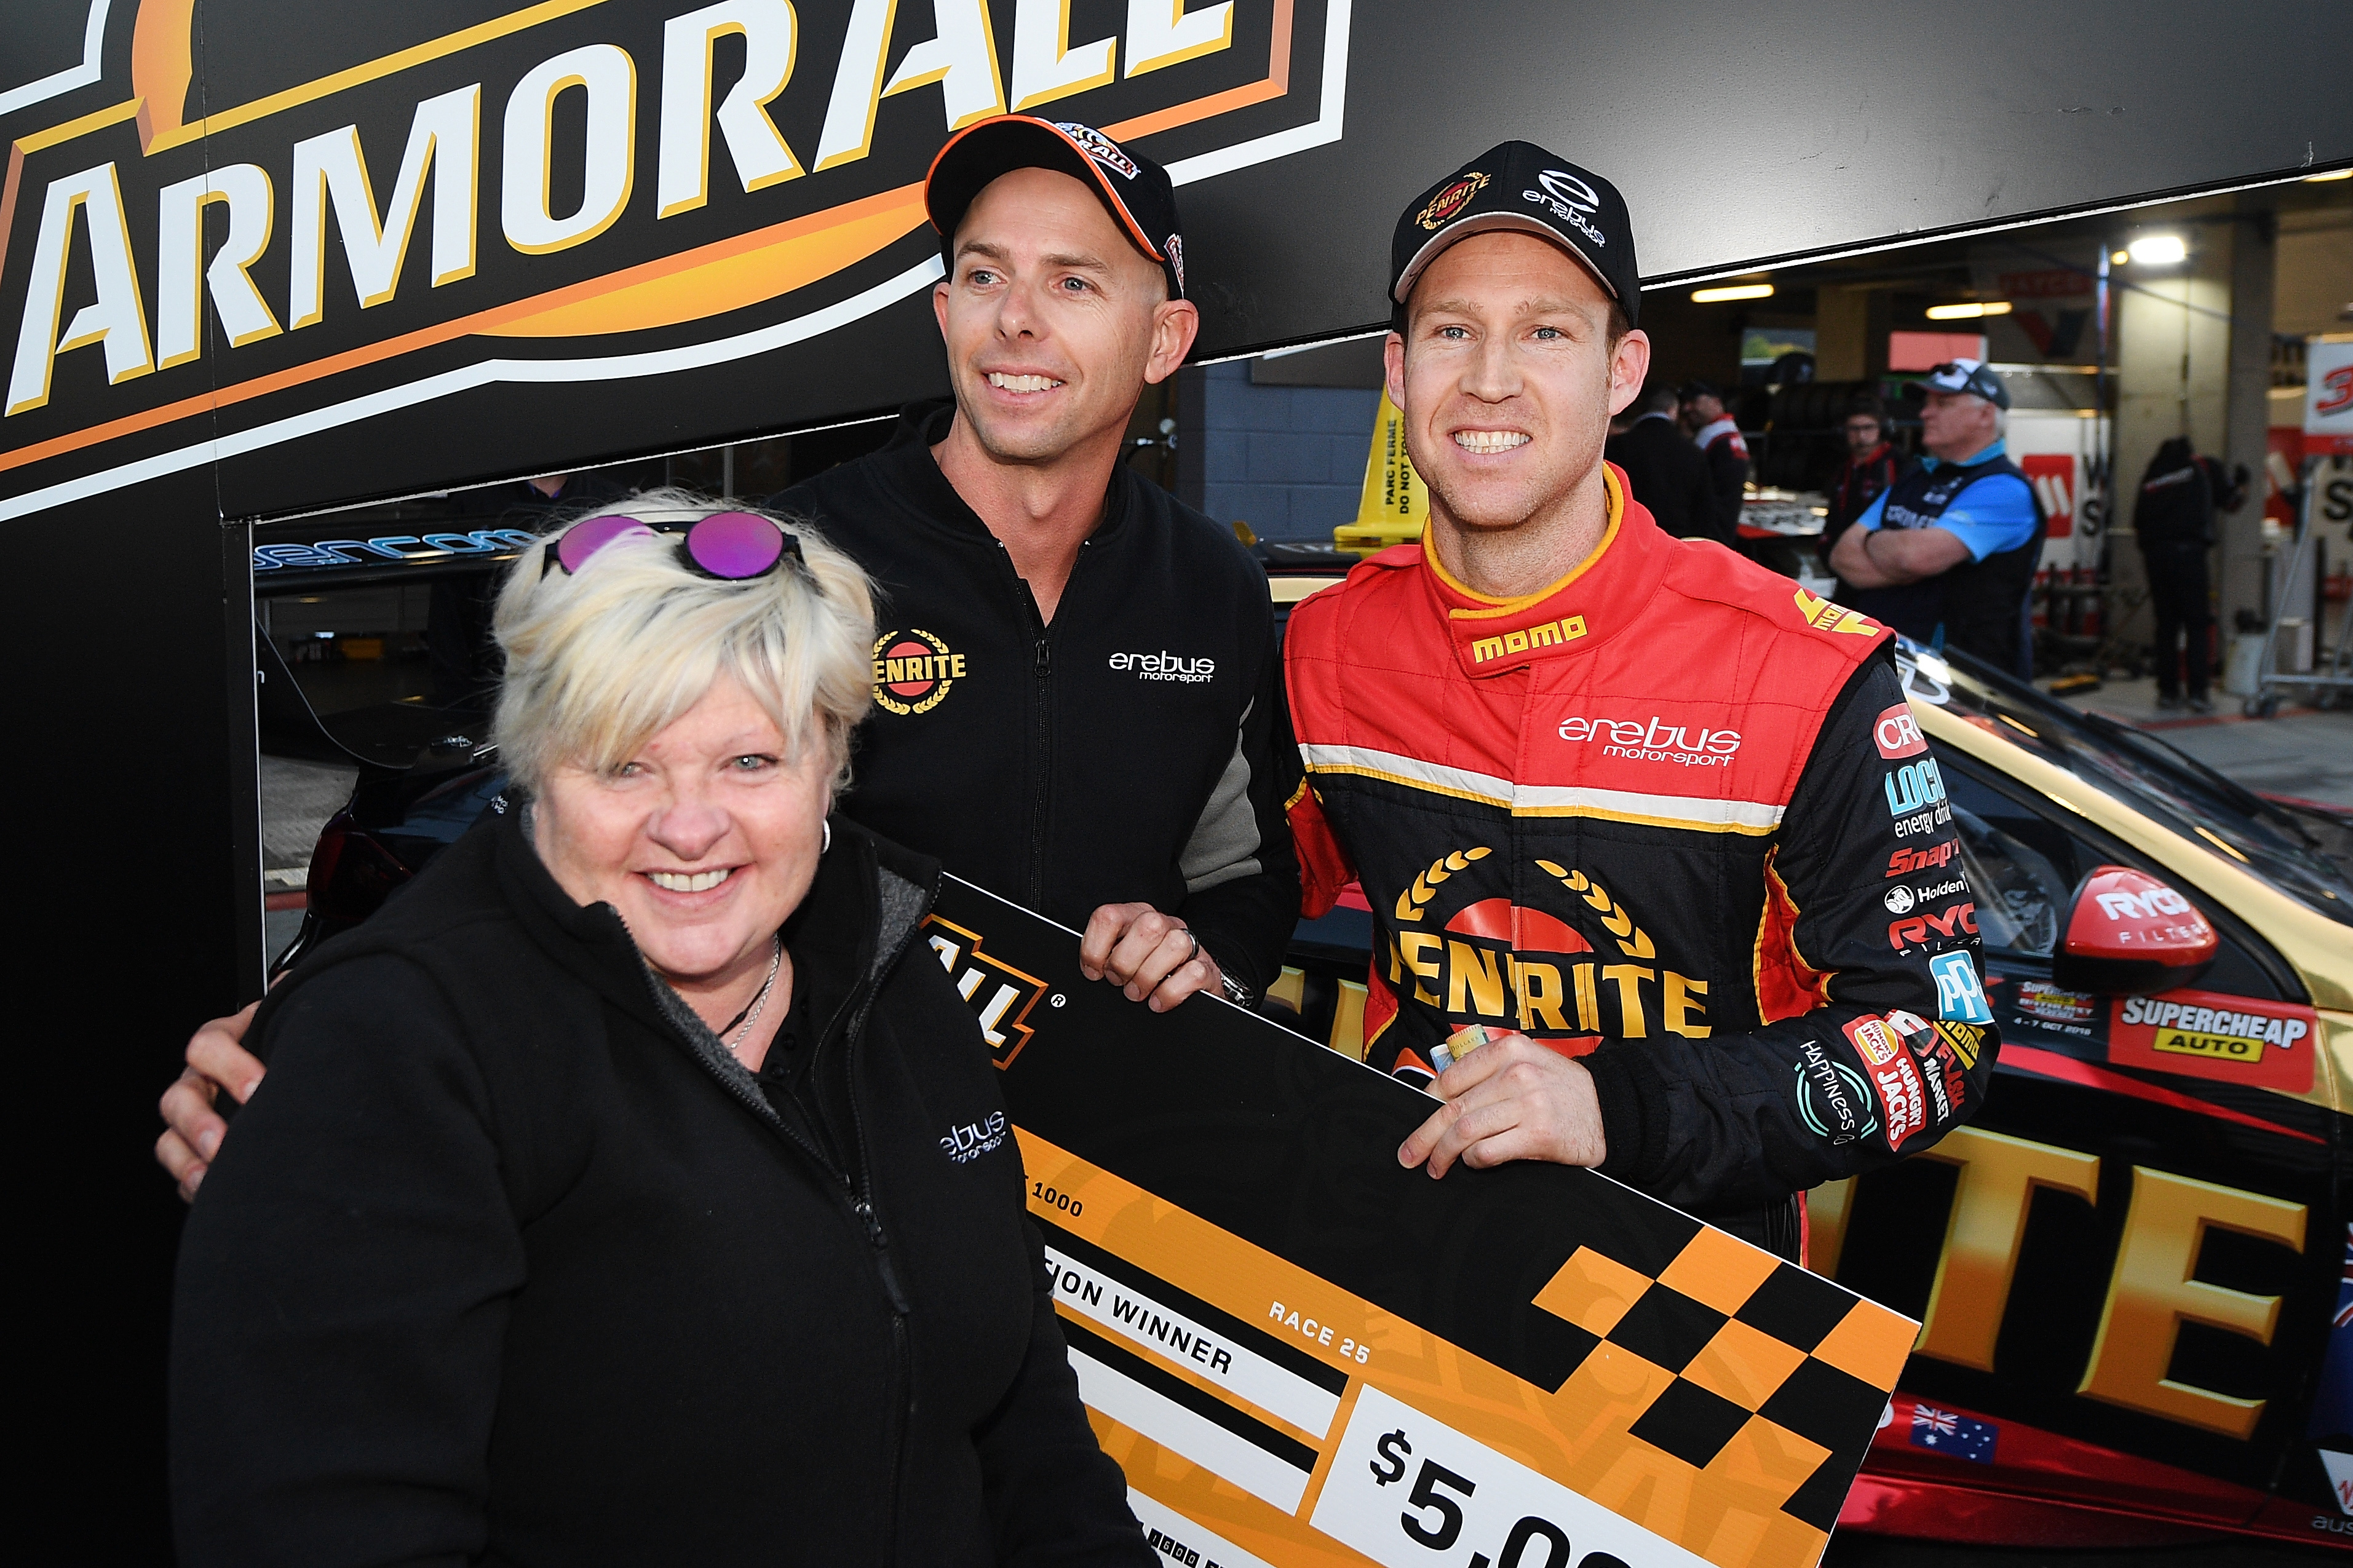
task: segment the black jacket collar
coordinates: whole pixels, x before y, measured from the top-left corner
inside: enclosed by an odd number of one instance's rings
[[[940,399],[909,405],[902,410],[892,437],[877,455],[878,472],[913,511],[969,542],[995,543],[994,536],[942,472],[930,449],[946,438],[956,410],[953,400]],[[1144,482],[1123,462],[1115,466],[1107,489],[1103,517],[1090,541],[1105,543],[1115,536],[1131,510],[1130,488]]]

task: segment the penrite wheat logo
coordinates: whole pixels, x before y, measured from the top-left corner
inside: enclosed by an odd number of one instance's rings
[[[892,713],[902,715],[926,713],[944,700],[956,680],[966,676],[966,655],[952,651],[944,639],[922,628],[911,628],[906,634],[885,632],[873,647],[873,698],[878,706]]]
[[[1325,43],[1345,35],[1352,0],[1071,7],[1063,0],[849,0],[796,6],[776,0],[522,4],[443,37],[422,37],[401,6],[280,21],[251,0],[145,0],[100,79],[111,98],[21,101],[0,118],[11,154],[0,206],[1,474],[38,462],[43,489],[13,498],[0,477],[0,518],[111,488],[214,461],[216,437],[250,451],[489,387],[712,374],[822,338],[856,352],[855,324],[931,287],[939,268],[922,191],[932,156],[953,132],[1006,111],[1085,124],[1092,153],[1114,169],[1148,152],[1180,186],[1337,141],[1345,117],[1345,64]],[[108,468],[123,440],[138,447],[139,473]]]

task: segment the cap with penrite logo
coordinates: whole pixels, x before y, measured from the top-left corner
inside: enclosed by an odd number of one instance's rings
[[[1423,192],[1406,206],[1393,238],[1390,296],[1400,313],[1421,273],[1450,246],[1474,234],[1501,231],[1528,232],[1566,248],[1620,306],[1630,325],[1639,320],[1641,288],[1630,217],[1622,197],[1609,182],[1527,142],[1502,142]]]
[[[955,258],[950,254],[957,226],[981,190],[1002,174],[1037,166],[1066,174],[1091,186],[1134,247],[1163,268],[1173,300],[1185,296],[1183,245],[1173,184],[1165,168],[1085,124],[1048,121],[1030,115],[1007,114],[982,121],[952,136],[934,160],[924,185],[926,211],[940,237],[943,261],[953,275]]]

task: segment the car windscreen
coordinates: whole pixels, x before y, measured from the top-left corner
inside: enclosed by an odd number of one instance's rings
[[[2244,865],[2300,901],[2342,924],[2353,925],[2353,866],[2341,855],[2348,837],[2340,826],[2265,800],[2163,742],[2159,736],[2061,703],[2031,686],[1964,654],[1933,652],[1900,638],[1897,655],[1908,695],[1972,721],[1980,728],[2068,770],[2073,775],[2179,835]]]

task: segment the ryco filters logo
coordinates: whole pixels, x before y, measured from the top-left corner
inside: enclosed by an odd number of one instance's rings
[[[1435,230],[1461,211],[1481,189],[1490,183],[1490,175],[1474,172],[1451,184],[1431,199],[1416,219],[1425,229]]]
[[[910,628],[907,633],[888,632],[877,639],[873,650],[873,699],[886,711],[901,715],[926,713],[945,699],[955,681],[966,676],[966,656],[952,651],[942,638],[921,628]]]

